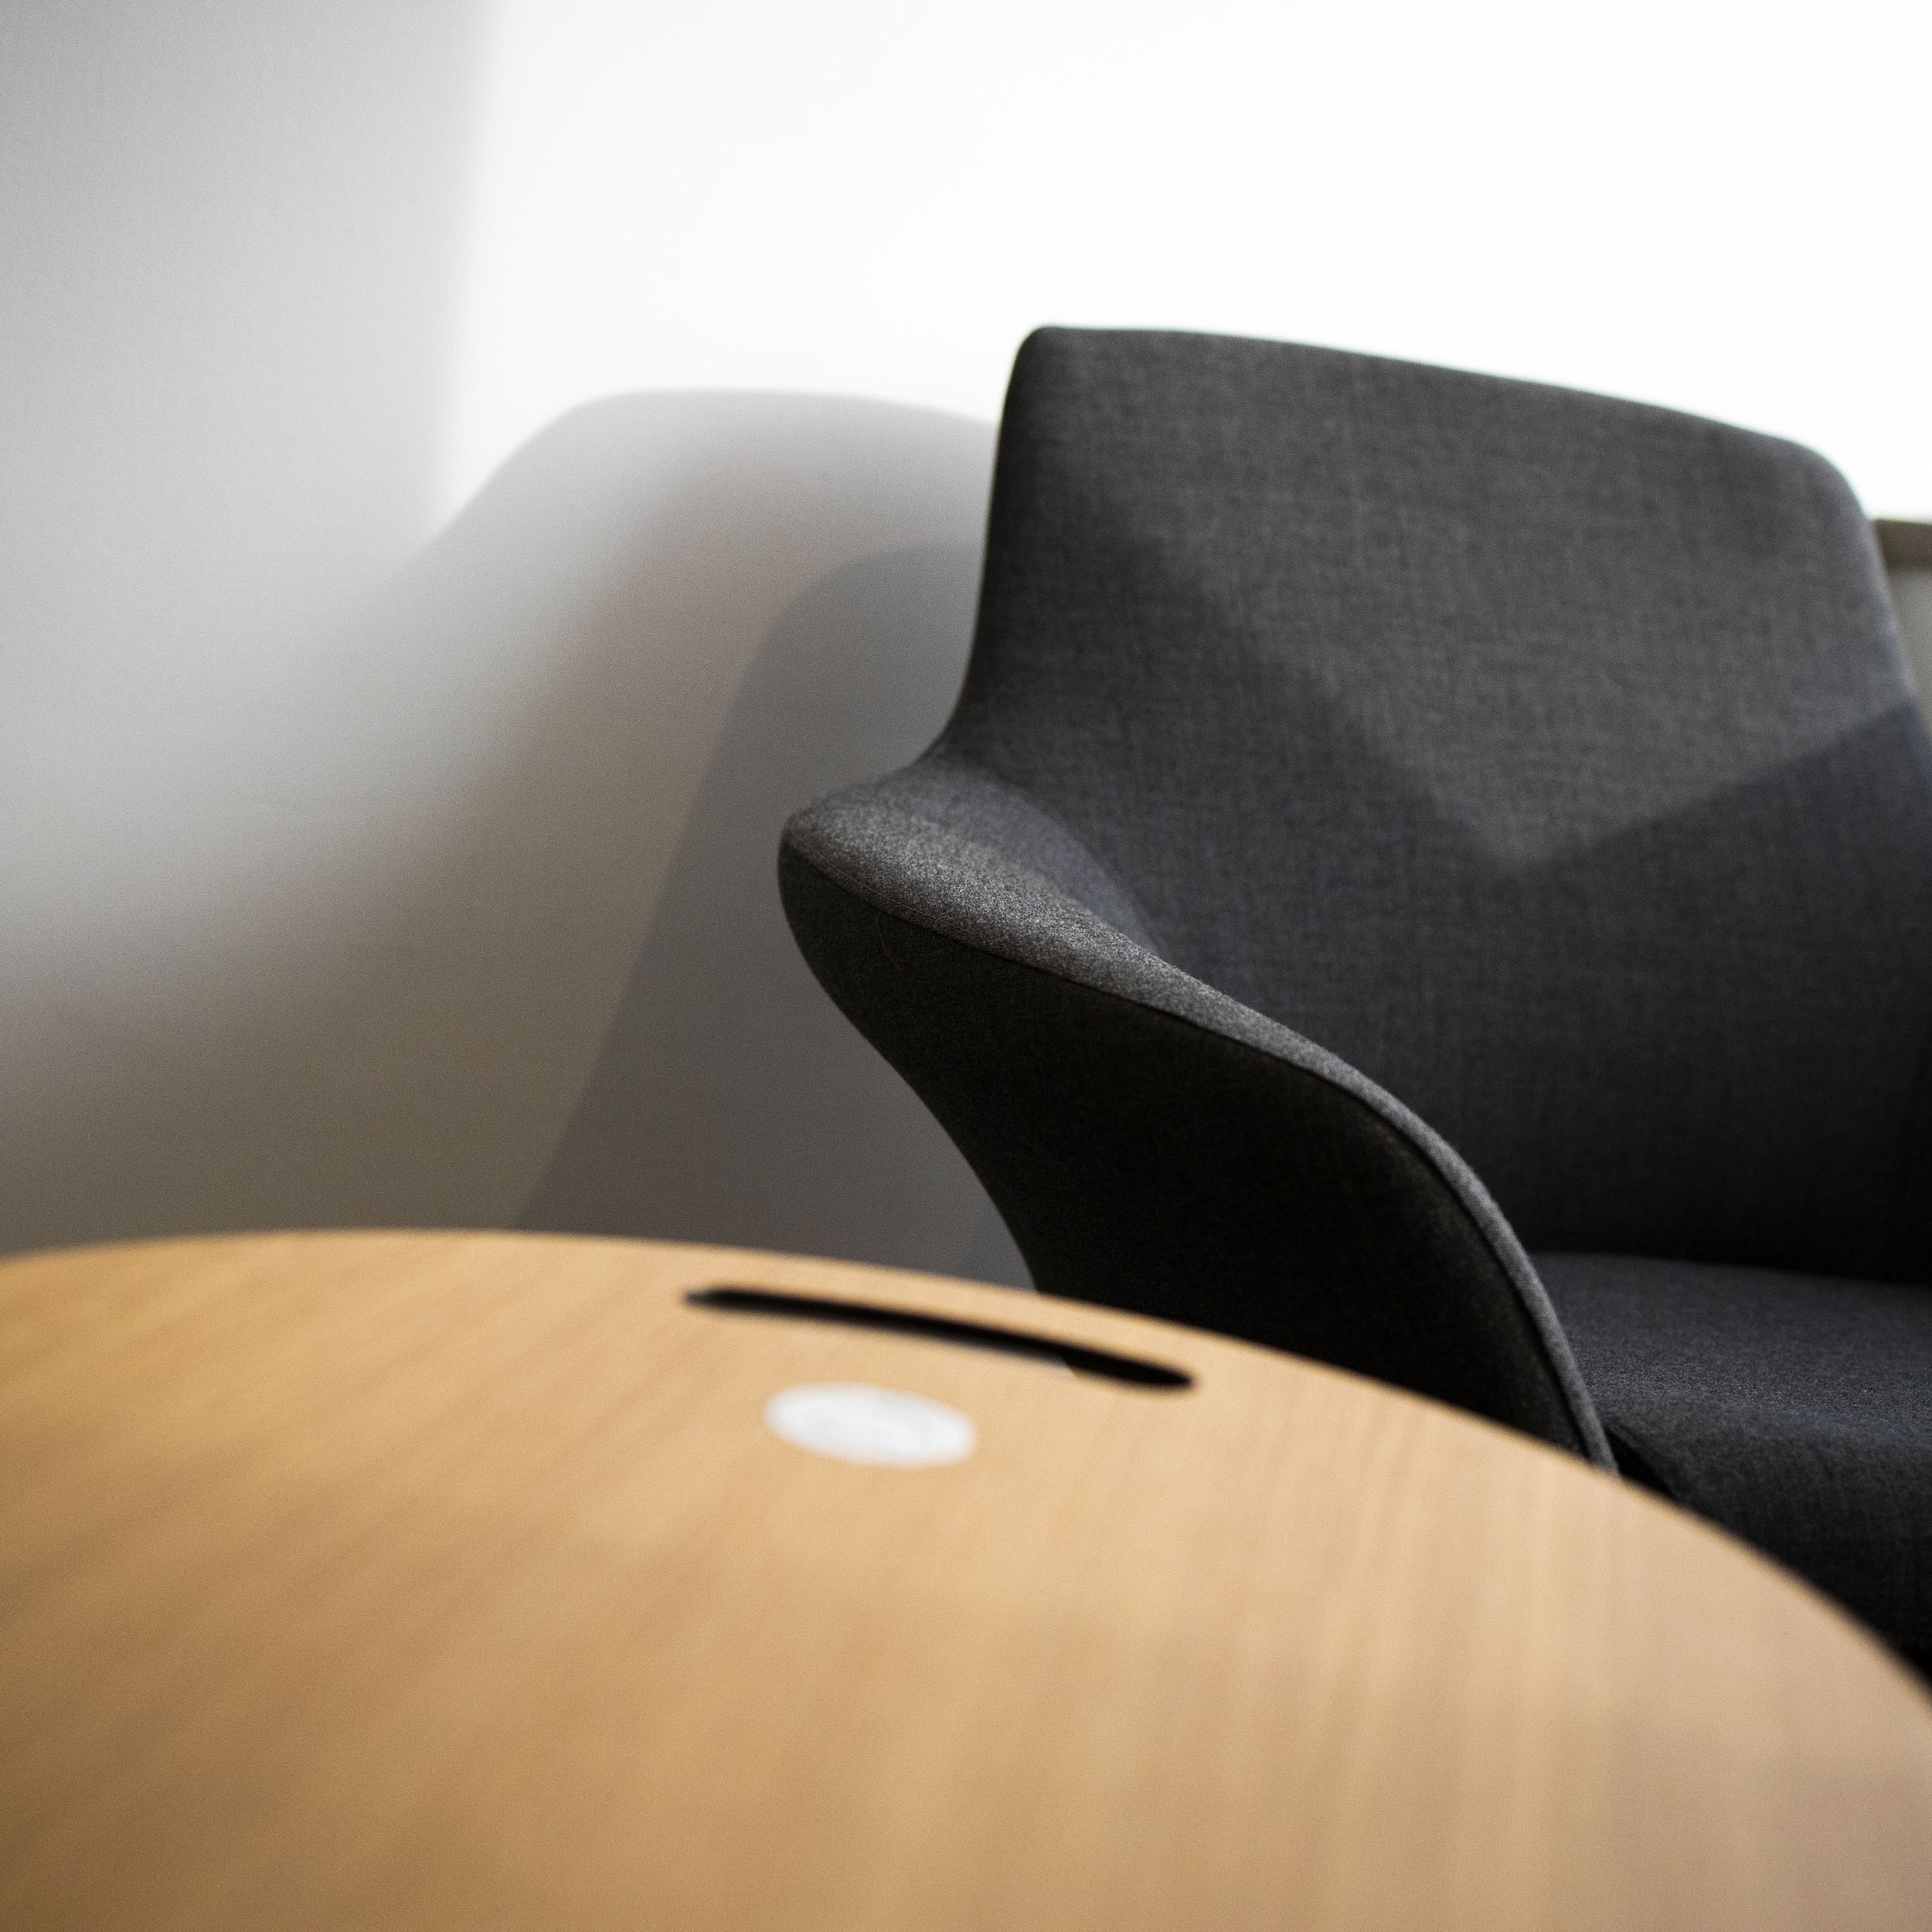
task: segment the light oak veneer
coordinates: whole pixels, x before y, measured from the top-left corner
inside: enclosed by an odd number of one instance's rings
[[[904,1274],[721,1250],[503,1235],[366,1234],[192,1240],[39,1256],[0,1267],[0,1924],[22,1930],[379,1928],[709,1932],[1137,1932],[1137,1929],[1921,1927],[1932,1920],[1932,1703],[1879,1647],[1817,1596],[1732,1541],[1563,1456],[1444,1409],[1257,1349],[1083,1307]],[[691,1308],[685,1291],[714,1284],[793,1289],[995,1323],[1178,1366],[1197,1378],[1185,1393],[1127,1388],[1015,1357],[889,1334]],[[941,1400],[975,1420],[978,1451],[951,1468],[858,1468],[791,1447],[761,1424],[765,1400],[789,1384],[866,1382]]]

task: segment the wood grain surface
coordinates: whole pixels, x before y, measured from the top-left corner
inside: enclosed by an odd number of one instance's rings
[[[663,1932],[1138,1932],[1138,1929],[1922,1927],[1932,1920],[1932,1704],[1880,1648],[1821,1599],[1732,1541],[1560,1454],[1441,1408],[1260,1349],[1083,1307],[908,1274],[726,1250],[536,1236],[391,1233],[191,1240],[33,1257],[0,1267],[0,1923],[11,1929]],[[951,1404],[977,1424],[975,1453],[948,1468],[861,1468],[791,1447],[760,1421],[776,1391],[825,1381],[870,1383]],[[797,1290],[1014,1327],[1185,1369],[1190,1389],[1138,1389],[944,1341],[689,1307],[686,1291],[716,1285]]]

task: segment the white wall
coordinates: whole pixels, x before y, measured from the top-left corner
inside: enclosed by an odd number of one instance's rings
[[[511,1222],[744,1240],[1017,1278],[1017,1258],[951,1147],[814,988],[782,930],[769,872],[777,827],[791,804],[910,754],[942,719],[964,655],[999,385],[1016,340],[1039,320],[1209,327],[1342,344],[1639,395],[1803,438],[1835,457],[1877,514],[1932,515],[1932,388],[1922,378],[1932,258],[1917,235],[1928,36],[1923,9],[1638,6],[1607,17],[1519,7],[1126,6],[621,5],[611,0],[0,2],[0,1247],[192,1227],[361,1222]]]
[[[893,0],[729,0],[669,7],[623,0],[497,0],[488,39],[448,485],[455,500],[522,439],[581,396],[672,383],[861,394],[992,417],[1019,338],[1042,320],[1213,328],[1321,342],[1569,383],[1696,410],[1814,443],[1842,464],[1878,513],[1932,515],[1932,385],[1923,379],[1932,261],[1923,238],[1932,15],[1918,0],[1632,0],[1616,8],[1550,6],[1546,0],[994,0],[917,8]]]

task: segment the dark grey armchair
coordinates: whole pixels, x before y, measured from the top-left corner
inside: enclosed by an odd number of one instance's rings
[[[1653,407],[1332,351],[1185,335],[1046,330],[1022,348],[1002,425],[978,634],[963,693],[939,742],[909,769],[812,804],[787,828],[780,875],[792,930],[831,995],[924,1098],[988,1188],[1042,1288],[1294,1349],[1452,1402],[1637,1477],[1754,1541],[1837,1595],[1923,1665],[1932,1655],[1932,751],[1909,683],[1870,528],[1837,473],[1804,449]]]

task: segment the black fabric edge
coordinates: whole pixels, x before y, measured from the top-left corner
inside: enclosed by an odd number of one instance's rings
[[[1503,1216],[1451,1148],[1400,1103],[1345,1063],[1310,1042],[1308,1056],[1276,1052],[1190,1013],[1175,1012],[1115,988],[950,930],[874,888],[811,834],[809,815],[842,795],[835,794],[793,816],[781,836],[781,851],[879,913],[910,923],[945,940],[1032,971],[1057,974],[1097,995],[1136,1005],[1326,1081],[1402,1136],[1449,1191],[1515,1292],[1551,1375],[1564,1397],[1585,1461],[1614,1474],[1619,1466],[1560,1320],[1532,1266]],[[1254,1013],[1260,1026],[1300,1042],[1289,1030]],[[1202,989],[1233,1007],[1240,1004],[1206,987]],[[1330,1065],[1352,1077],[1336,1080]],[[1122,934],[1122,942],[1142,949]]]

